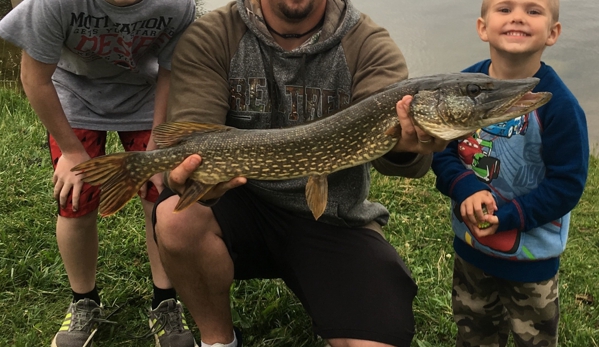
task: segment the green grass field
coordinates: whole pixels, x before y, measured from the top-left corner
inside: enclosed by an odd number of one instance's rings
[[[45,131],[22,95],[0,89],[0,257],[0,346],[48,346],[61,323],[70,298],[70,289],[55,241],[54,230],[56,207],[51,195],[51,167]],[[425,178],[417,180],[374,176],[371,198],[381,202],[391,210],[390,224],[385,228],[386,236],[409,266],[420,289],[414,304],[418,332],[412,346],[452,347],[455,331],[451,315],[450,286],[453,257],[448,202],[433,186],[434,176],[430,172]],[[100,246],[98,284],[106,311],[117,325],[103,325],[96,339],[96,346],[153,346],[153,338],[139,339],[133,338],[147,332],[147,310],[151,297],[150,269],[145,254],[143,220],[140,203],[136,199],[114,216],[100,219]],[[585,194],[574,212],[568,247],[563,257],[560,278],[561,311],[560,346],[577,347],[599,346],[599,212],[599,160],[593,157]],[[235,282],[232,291],[232,308],[236,325],[242,328],[248,346],[323,346],[323,342],[313,336],[309,320],[298,301],[280,281],[256,281]],[[577,295],[590,295],[596,298],[594,303],[577,301]],[[110,151],[121,151],[112,136]],[[198,331],[192,323],[192,328],[199,340]]]

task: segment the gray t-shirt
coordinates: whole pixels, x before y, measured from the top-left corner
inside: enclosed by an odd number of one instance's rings
[[[72,127],[94,130],[117,130],[130,131],[151,129],[153,116],[155,88],[158,65],[170,71],[170,60],[177,41],[182,33],[195,18],[195,4],[193,0],[144,0],[134,5],[123,7],[114,6],[103,0],[25,0],[0,21],[0,36],[25,50],[34,59],[47,64],[59,64],[52,78],[68,120]]]

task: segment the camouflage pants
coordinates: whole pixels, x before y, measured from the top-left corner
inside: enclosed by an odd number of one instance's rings
[[[456,347],[505,347],[511,330],[516,347],[557,347],[557,334],[559,318],[558,276],[538,283],[524,283],[505,280],[488,275],[456,255],[454,265],[452,300],[454,318],[458,329]]]

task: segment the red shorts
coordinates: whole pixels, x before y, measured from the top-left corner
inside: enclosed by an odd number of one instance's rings
[[[73,212],[71,196],[72,192],[70,192],[66,208],[59,208],[59,215],[63,217],[72,218],[84,216],[98,208],[100,200],[100,191],[99,187],[84,183],[80,196],[79,208],[77,212]],[[89,156],[94,158],[105,154],[106,136],[108,132],[82,129],[72,129],[81,142]],[[151,130],[145,130],[141,131],[126,131],[118,132],[119,137],[125,151],[145,151],[151,135]],[[62,153],[54,138],[49,134],[49,146],[54,170]],[[159,195],[158,191],[152,183],[148,181],[148,188],[145,200],[155,202]]]

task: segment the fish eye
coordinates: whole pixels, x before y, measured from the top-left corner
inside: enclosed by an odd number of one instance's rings
[[[468,96],[473,97],[474,97],[478,96],[481,92],[482,90],[480,86],[475,84],[470,84],[468,85],[467,85],[466,89]]]

